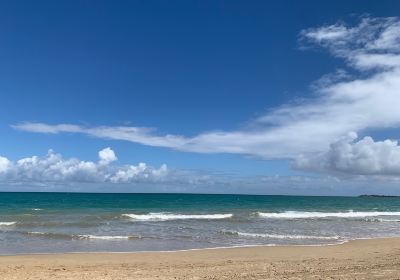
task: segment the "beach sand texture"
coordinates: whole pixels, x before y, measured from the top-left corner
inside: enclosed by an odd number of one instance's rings
[[[97,279],[190,279],[400,279],[400,238],[386,238],[388,239],[356,240],[341,245],[323,246],[295,246],[239,248],[200,250],[176,252],[128,253],[111,253],[38,255],[6,256],[0,257],[0,279],[44,279],[88,279],[92,280]]]

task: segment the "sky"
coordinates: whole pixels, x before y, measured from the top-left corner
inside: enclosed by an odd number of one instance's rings
[[[171,192],[183,192],[330,195],[354,195],[366,193],[400,194],[400,129],[400,13],[400,1],[85,1],[67,1],[3,1],[0,6],[0,191]]]

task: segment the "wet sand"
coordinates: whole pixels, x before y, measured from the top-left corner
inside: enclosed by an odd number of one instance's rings
[[[385,239],[357,240],[338,245],[326,246],[297,246],[259,247],[197,250],[177,252],[125,253],[90,253],[35,255],[5,256],[0,257],[0,279],[44,279],[48,280],[57,279],[88,279],[92,280],[147,279],[400,279],[400,238],[389,238]]]

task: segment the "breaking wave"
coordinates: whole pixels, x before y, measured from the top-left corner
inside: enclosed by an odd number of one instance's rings
[[[16,222],[0,222],[0,226],[11,226],[16,224]]]
[[[311,212],[289,211],[278,213],[274,213],[258,212],[257,215],[262,218],[281,219],[307,219],[330,218],[364,218],[369,217],[390,216],[400,216],[400,212],[381,212],[377,211],[367,212],[358,212],[354,211],[340,212]]]
[[[180,220],[185,220],[189,219],[200,220],[200,219],[204,220],[208,220],[223,219],[232,218],[234,214],[183,214],[161,213],[149,213],[147,214],[124,214],[121,216],[127,217],[134,220],[143,221],[157,221]]]

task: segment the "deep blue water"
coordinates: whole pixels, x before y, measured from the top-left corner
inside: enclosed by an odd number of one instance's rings
[[[56,252],[173,250],[216,247],[255,245],[304,244],[333,244],[357,238],[400,236],[400,198],[384,197],[323,197],[289,196],[221,195],[181,194],[97,194],[75,193],[0,193],[0,254]]]

